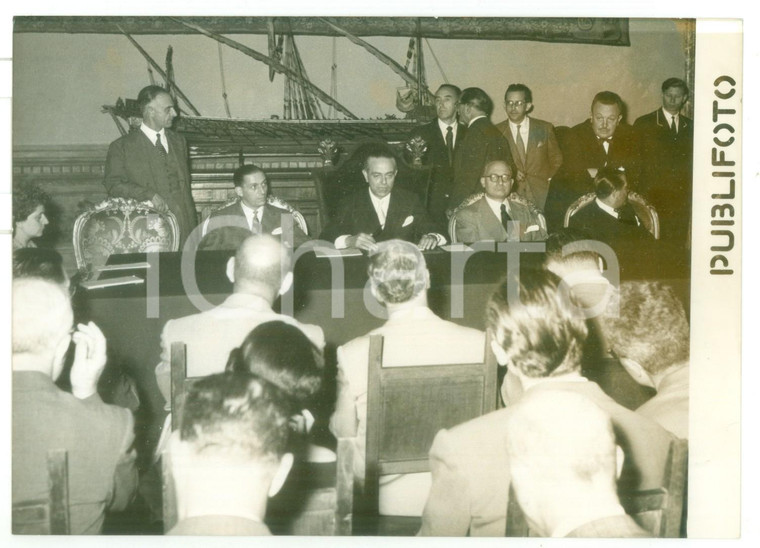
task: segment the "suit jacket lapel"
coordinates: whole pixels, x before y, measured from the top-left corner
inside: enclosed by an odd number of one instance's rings
[[[364,191],[359,193],[359,202],[355,210],[355,215],[358,215],[356,226],[361,227],[366,227],[366,232],[373,234],[379,231],[380,227],[380,222],[370,197],[370,191],[368,186]],[[388,224],[386,218],[386,227]]]
[[[397,192],[391,192],[386,218],[385,225],[382,232],[386,234],[392,233],[396,228],[401,228],[401,222],[404,220],[400,218],[403,212],[401,211],[403,204],[399,200]]]
[[[484,234],[492,234],[499,233],[501,236],[501,240],[505,240],[507,236],[507,232],[506,231],[501,223],[501,219],[497,218],[487,202],[485,197],[483,197],[480,202],[479,207],[478,217],[481,221]]]

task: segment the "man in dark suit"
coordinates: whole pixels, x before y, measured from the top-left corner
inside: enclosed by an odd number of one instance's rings
[[[585,207],[576,212],[570,219],[569,226],[583,231],[589,234],[592,239],[604,242],[611,247],[618,253],[628,251],[631,244],[644,243],[654,243],[653,238],[636,214],[628,199],[629,188],[625,172],[610,168],[603,168],[597,174],[595,180],[595,187],[596,199]]]
[[[336,248],[357,248],[367,251],[374,250],[377,242],[393,239],[400,239],[416,243],[423,250],[432,249],[446,242],[446,238],[435,232],[436,226],[431,220],[421,201],[414,193],[400,189],[394,189],[397,166],[395,157],[387,146],[379,145],[368,150],[362,173],[368,184],[368,189],[361,189],[349,195],[340,202],[335,215],[328,223],[321,234],[321,238],[335,243]]]
[[[106,159],[104,185],[109,195],[146,201],[150,200],[159,211],[170,211],[176,216],[179,227],[181,242],[185,240],[197,223],[197,216],[192,195],[186,140],[182,136],[169,129],[177,114],[172,97],[161,86],[147,86],[140,91],[137,100],[143,120],[139,131],[133,131],[111,143]]]
[[[685,81],[677,78],[669,78],[662,83],[662,108],[638,118],[634,124],[634,129],[637,133],[639,145],[641,170],[638,191],[645,196],[656,209],[660,218],[662,239],[682,246],[687,244],[691,212],[693,149],[693,121],[680,113],[689,96],[689,91]]]
[[[461,144],[465,131],[465,125],[457,121],[457,108],[461,91],[458,87],[450,84],[441,85],[435,94],[436,118],[430,122],[415,128],[410,135],[410,139],[416,137],[421,137],[427,145],[427,151],[424,158],[426,164],[432,165],[431,186],[428,197],[428,211],[433,221],[445,228],[447,220],[445,213],[452,190],[453,178],[454,153]]]
[[[633,129],[622,122],[623,104],[621,99],[615,92],[603,91],[596,94],[592,102],[591,111],[591,118],[575,126],[569,130],[563,155],[563,164],[551,181],[545,209],[545,213],[550,232],[562,227],[565,212],[575,199],[594,190],[594,178],[598,170],[606,166],[624,167],[630,185],[635,188],[638,177],[638,161],[637,142]]]
[[[489,162],[499,160],[505,161],[510,167],[514,167],[508,144],[501,133],[489,120],[493,110],[493,101],[481,88],[467,88],[462,92],[458,109],[459,120],[467,125],[467,131],[460,147],[455,150],[454,161],[454,185],[449,200],[449,209],[455,208],[472,193],[481,191],[480,181],[484,168]]]
[[[550,180],[561,166],[563,157],[551,123],[527,116],[533,110],[532,92],[525,84],[509,84],[504,99],[508,119],[496,125],[508,142],[512,158],[517,168],[517,184],[516,193],[532,202],[542,211],[544,210]]]
[[[235,202],[212,213],[203,226],[203,236],[205,241],[214,237],[215,232],[232,226],[246,229],[253,234],[270,234],[277,238],[286,246],[296,248],[309,238],[298,225],[290,212],[267,202],[270,188],[266,173],[259,167],[249,163],[238,168],[233,174],[233,182],[236,193],[239,199]],[[221,245],[204,247],[225,247]]]
[[[67,289],[59,283],[37,278],[21,278],[13,281],[12,336],[12,408],[12,498],[14,503],[48,497],[46,454],[52,450],[66,450],[68,461],[68,491],[71,535],[100,534],[106,510],[124,510],[138,487],[134,447],[134,420],[129,410],[103,403],[97,392],[98,380],[106,364],[106,340],[95,324],[80,324],[72,329],[73,315]],[[62,391],[54,384],[63,371],[65,356],[72,340],[75,346],[73,363],[70,374],[72,393]]]
[[[511,276],[499,286],[486,305],[486,322],[495,356],[500,364],[508,366],[507,377],[513,377],[526,394],[569,392],[588,398],[612,417],[618,443],[626,454],[618,486],[622,490],[654,489],[662,485],[672,436],[656,423],[617,404],[594,383],[583,379],[580,374],[582,349],[587,333],[585,321],[568,299],[559,279],[550,272],[536,271],[527,276]],[[514,404],[448,429],[442,430],[436,435],[430,451],[431,489],[423,514],[420,534],[426,536],[504,536],[511,477],[511,465],[506,442],[508,421],[514,410]]]

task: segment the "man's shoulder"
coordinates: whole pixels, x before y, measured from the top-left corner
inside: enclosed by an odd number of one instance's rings
[[[244,215],[242,208],[241,203],[239,199],[238,199],[218,209],[211,212],[210,215],[211,218],[228,215]]]
[[[648,113],[641,116],[636,119],[634,123],[634,127],[639,126],[644,126],[652,124],[656,124],[658,113],[661,110],[659,109]]]
[[[553,124],[547,121],[540,119],[532,117],[529,118],[530,122],[530,126],[539,129],[543,131],[548,131],[553,129]]]
[[[482,196],[478,199],[471,203],[466,206],[461,208],[457,213],[458,218],[462,213],[466,216],[476,215],[480,214],[484,206],[488,207],[485,196]]]

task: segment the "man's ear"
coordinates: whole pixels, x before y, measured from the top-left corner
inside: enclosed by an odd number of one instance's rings
[[[485,189],[486,185],[486,181],[485,177],[481,177],[480,179],[480,183],[483,189]]]
[[[277,295],[283,295],[289,291],[292,286],[293,282],[293,272],[289,271],[284,276],[280,287]]]
[[[369,180],[368,173],[367,169],[362,169],[362,173],[365,180],[365,182],[369,183]]]
[[[426,290],[430,289],[431,285],[430,280],[430,274],[429,269],[426,268],[424,273],[425,279],[425,288]]]
[[[235,268],[236,261],[234,256],[229,258],[226,267],[226,275],[230,282],[234,284],[235,280],[234,272]]]
[[[234,188],[235,192],[238,197],[242,198],[243,194],[243,190],[241,186],[235,186]]]
[[[280,461],[269,488],[268,496],[272,497],[278,493],[282,487],[292,467],[294,461],[294,457],[292,453],[285,453]]]
[[[619,479],[621,475],[625,457],[624,453],[622,449],[619,445],[615,445],[616,453],[616,478]]]
[[[58,380],[63,370],[65,357],[68,350],[71,344],[72,339],[71,334],[67,334],[57,343],[56,348],[55,346],[51,372],[50,370],[51,377],[54,382]]]

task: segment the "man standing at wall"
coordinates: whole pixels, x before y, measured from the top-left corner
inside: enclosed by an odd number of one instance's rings
[[[144,88],[139,92],[137,100],[143,120],[139,131],[133,131],[111,143],[106,159],[104,184],[109,195],[145,201],[150,200],[160,212],[170,211],[176,216],[180,232],[180,241],[184,242],[197,223],[197,216],[192,195],[186,140],[182,136],[169,129],[177,113],[171,96],[163,87],[152,85]]]

